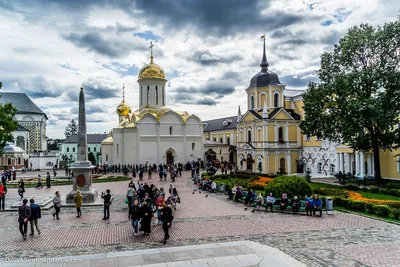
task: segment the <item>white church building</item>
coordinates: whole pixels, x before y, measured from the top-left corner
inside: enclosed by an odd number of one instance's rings
[[[145,66],[140,70],[138,78],[139,88],[139,109],[132,112],[130,106],[126,103],[124,95],[122,102],[117,108],[117,113],[119,117],[119,122],[118,126],[112,129],[109,135],[101,144],[102,164],[150,164],[171,163],[183,163],[194,160],[203,159],[203,131],[202,122],[200,118],[194,115],[190,115],[185,111],[181,112],[172,110],[166,107],[166,85],[167,81],[164,70],[158,65],[154,63],[154,59],[151,51],[150,63]]]

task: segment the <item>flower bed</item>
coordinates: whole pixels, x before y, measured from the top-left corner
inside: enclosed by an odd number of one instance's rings
[[[362,201],[366,203],[371,203],[379,205],[385,204],[396,203],[396,202],[399,203],[399,201],[391,200],[382,200],[370,198],[363,197],[360,193],[354,192],[348,192],[349,198],[353,200]]]
[[[258,179],[255,180],[249,183],[248,186],[250,189],[263,190],[264,190],[266,185],[271,181],[274,179],[267,177],[259,176]]]

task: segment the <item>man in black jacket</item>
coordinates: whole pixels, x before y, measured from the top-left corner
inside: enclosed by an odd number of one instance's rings
[[[171,208],[167,206],[166,202],[164,201],[160,210],[160,212],[162,219],[163,223],[164,239],[162,242],[165,244],[166,244],[166,242],[169,238],[169,229],[171,226],[173,219],[172,210]]]
[[[139,201],[140,200],[136,199],[134,200],[134,204],[130,206],[129,211],[129,216],[132,222],[132,225],[134,229],[135,235],[136,237],[138,233],[138,227],[139,221],[141,217],[141,209],[139,205]]]
[[[27,234],[27,225],[29,220],[30,214],[30,207],[28,206],[27,205],[28,200],[27,199],[23,199],[23,205],[19,207],[18,213],[19,215],[18,219],[19,225],[19,229],[22,235],[24,240],[26,240]]]
[[[31,211],[29,220],[30,222],[31,231],[30,235],[33,236],[34,234],[34,229],[35,227],[37,231],[40,236],[40,232],[41,233],[39,229],[38,220],[41,219],[41,209],[39,205],[37,204],[35,204],[34,199],[30,199],[30,209]]]

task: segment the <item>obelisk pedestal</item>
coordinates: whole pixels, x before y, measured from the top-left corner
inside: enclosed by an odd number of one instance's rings
[[[91,203],[95,202],[98,196],[98,191],[92,188],[92,179],[91,174],[94,167],[88,159],[87,152],[87,136],[86,119],[85,102],[83,88],[82,86],[79,96],[79,104],[78,127],[78,150],[77,161],[71,164],[70,170],[71,168],[74,174],[73,183],[73,189],[66,197],[66,203],[74,203],[74,197],[76,194],[76,190],[80,190],[83,198],[83,203]]]

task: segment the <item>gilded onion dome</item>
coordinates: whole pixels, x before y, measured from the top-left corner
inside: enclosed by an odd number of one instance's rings
[[[145,66],[141,69],[139,73],[138,80],[149,78],[154,79],[161,79],[165,80],[166,78],[165,72],[164,71],[162,67],[154,63],[154,58],[151,49],[151,52],[150,63]],[[152,47],[153,46],[149,47],[152,48]]]
[[[116,110],[118,115],[120,116],[124,116],[128,115],[131,111],[131,107],[126,103],[124,93],[125,86],[123,86],[123,99],[121,103],[117,106]]]

